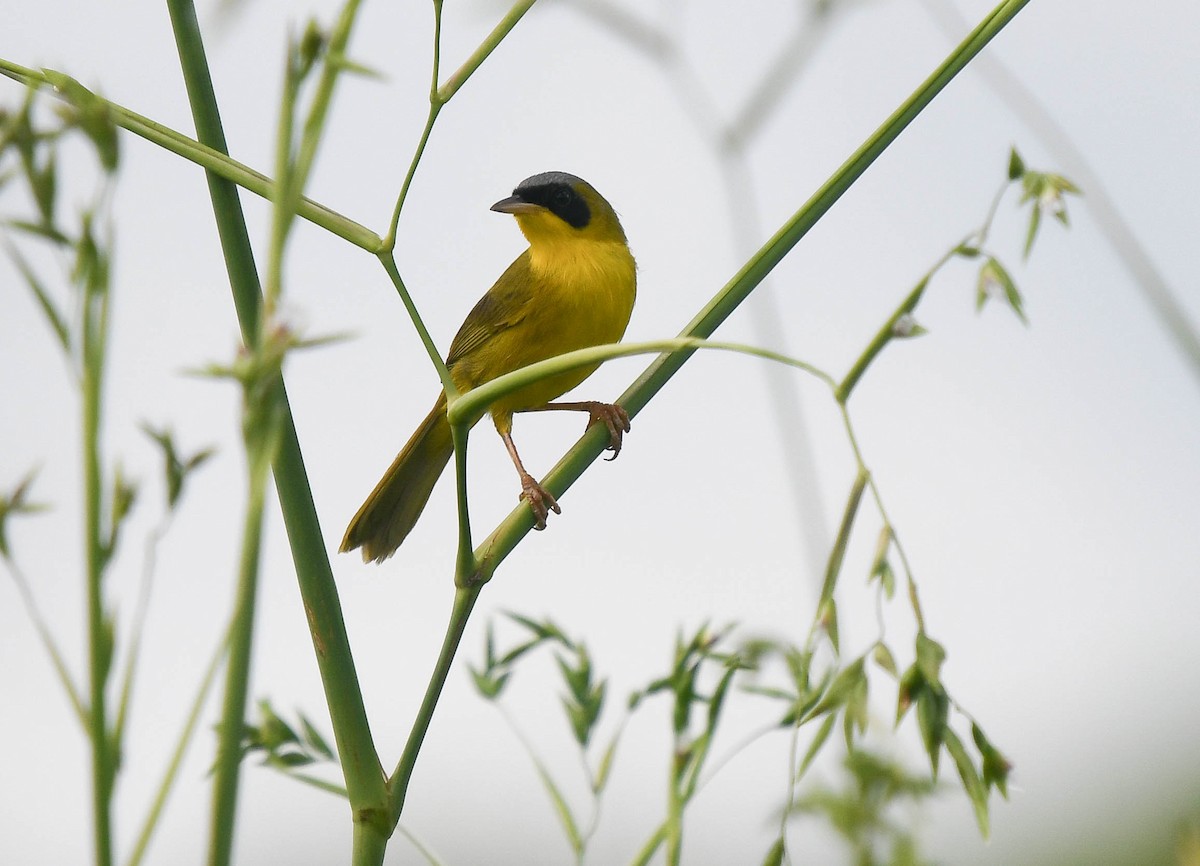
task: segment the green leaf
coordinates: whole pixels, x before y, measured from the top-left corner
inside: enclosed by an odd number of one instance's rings
[[[931,773],[936,779],[941,748],[946,734],[949,711],[949,698],[939,686],[930,686],[923,689],[916,699],[918,716],[918,724],[924,744],[930,760]]]
[[[763,866],[782,866],[784,856],[786,849],[785,838],[781,835],[774,841],[763,861]]]
[[[1040,225],[1041,219],[1041,207],[1035,204],[1030,210],[1030,219],[1026,234],[1026,238],[1023,251],[1023,258],[1028,259]]]
[[[865,657],[859,657],[837,675],[817,705],[806,714],[806,720],[813,718],[845,704],[864,676],[864,667]]]
[[[1023,301],[1010,274],[995,257],[989,257],[980,269],[977,283],[976,302],[977,310],[980,310],[990,297],[998,293],[1002,294],[1008,304],[1024,324],[1029,324],[1023,309]]]
[[[1011,149],[1008,166],[1008,179],[1013,182],[1023,177],[1026,171],[1025,165],[1014,145]]]
[[[53,226],[30,222],[25,220],[10,219],[0,223],[15,230],[47,240],[58,246],[66,246],[72,243],[72,239]]]
[[[989,835],[989,816],[987,798],[987,789],[960,739],[950,728],[946,727],[943,731],[943,738],[947,749],[954,761],[966,792],[972,803],[981,834],[986,839]]]
[[[300,744],[300,739],[293,729],[276,713],[268,700],[262,699],[258,704],[260,720],[257,730],[261,744],[268,750],[273,752],[283,745]]]
[[[983,782],[990,787],[995,786],[1007,800],[1007,781],[1012,765],[1007,759],[986,737],[978,724],[972,723],[972,737],[981,754],[983,761]]]
[[[515,647],[496,660],[495,666],[500,667],[506,667],[511,665],[528,652],[543,644],[548,639],[539,637],[535,637],[525,642],[520,644]]]
[[[953,253],[961,257],[969,259],[977,258],[981,253],[980,247],[964,242],[955,247]]]
[[[34,197],[43,225],[51,227],[54,223],[54,216],[57,186],[56,155],[52,149],[48,154],[45,164],[39,169],[32,165],[27,173],[27,179]]]
[[[828,635],[832,646],[835,652],[840,652],[840,645],[838,615],[836,601],[831,597],[823,602],[818,613],[820,625]]]
[[[142,423],[141,430],[159,446],[163,459],[163,471],[166,484],[168,511],[173,510],[180,500],[185,483],[191,473],[205,463],[216,453],[214,448],[205,448],[186,458],[181,458],[174,443],[173,434],[169,429],[157,430],[147,423]]]
[[[322,756],[331,760],[335,758],[335,754],[325,739],[307,717],[303,713],[299,714],[304,742],[308,747]]]
[[[946,657],[946,653],[943,647],[935,640],[931,638],[924,632],[919,632],[916,637],[915,645],[916,663],[920,668],[924,678],[928,682],[934,684],[940,683],[940,671]]]
[[[507,672],[499,675],[495,675],[489,671],[480,671],[470,666],[469,667],[473,682],[482,697],[487,700],[494,700],[499,697],[510,676]]]
[[[852,750],[854,746],[854,732],[856,727],[860,734],[865,733],[868,721],[868,678],[864,674],[853,687],[847,699],[843,713],[844,727],[844,735],[848,750]]]
[[[29,472],[9,494],[0,494],[0,554],[7,558],[11,555],[7,537],[8,520],[14,515],[23,514],[30,514],[46,510],[48,506],[27,501],[28,494],[37,473],[37,468]]]
[[[615,757],[621,734],[619,729],[613,736],[602,755],[591,785],[593,794],[600,795],[603,791],[607,783]]]
[[[309,766],[315,762],[313,758],[301,752],[284,752],[280,753],[269,753],[263,760],[264,765],[271,766],[282,769],[292,769],[304,766]]]
[[[889,673],[894,677],[899,677],[898,670],[894,656],[888,647],[881,640],[875,646],[872,652],[873,659],[878,666]]]
[[[919,666],[914,662],[904,673],[901,677],[898,690],[896,723],[898,726],[904,716],[923,691],[929,687],[926,682]]]
[[[566,834],[570,845],[577,856],[582,852],[584,845],[584,840],[571,810],[562,793],[541,762],[535,759],[535,767]]]
[[[542,640],[551,640],[559,642],[568,648],[574,649],[573,644],[559,628],[549,620],[544,623],[539,623],[528,617],[508,611],[506,615],[511,619],[524,627]]]
[[[837,720],[837,713],[829,713],[822,722],[801,761],[794,777],[795,781],[799,781],[804,775],[828,738]]]
[[[66,321],[57,308],[45,287],[17,247],[6,240],[5,245],[6,250],[33,294],[56,337],[60,346],[65,352],[70,353],[71,347],[71,337]]]

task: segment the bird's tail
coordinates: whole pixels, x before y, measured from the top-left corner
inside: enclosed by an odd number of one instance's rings
[[[425,506],[439,477],[453,453],[451,429],[446,414],[446,401],[444,393],[393,462],[351,521],[340,546],[340,553],[361,547],[364,562],[381,562],[394,554],[414,526]]]

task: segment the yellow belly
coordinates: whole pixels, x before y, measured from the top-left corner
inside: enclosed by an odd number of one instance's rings
[[[636,266],[625,244],[578,244],[579,250],[560,251],[539,258],[535,249],[524,267],[506,273],[493,292],[506,287],[510,296],[514,286],[520,286],[521,302],[506,304],[496,315],[507,314],[517,319],[511,326],[499,328],[488,339],[456,361],[451,371],[457,386],[464,392],[500,375],[573,350],[620,341],[629,322],[636,293]],[[596,364],[535,382],[498,400],[490,410],[498,425],[506,427],[512,412],[547,404],[578,385],[595,371]],[[519,314],[507,307],[520,307]]]

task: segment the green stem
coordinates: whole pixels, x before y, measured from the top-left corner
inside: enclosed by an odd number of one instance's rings
[[[464,630],[481,588],[457,588],[441,650],[404,750],[396,767],[388,781],[389,793],[390,826],[394,827],[399,820],[404,806],[408,787],[423,740],[428,730],[435,709],[462,638]]]
[[[1030,0],[1006,0],[998,5],[905,102],[885,121],[747,263],[683,330],[682,337],[708,337],[732,314],[766,276],[950,81],[1011,21]],[[480,580],[486,580],[533,526],[527,506],[517,506],[475,552],[481,563]],[[633,416],[637,414],[679,370],[691,355],[690,350],[662,356],[647,368],[617,401]],[[602,430],[591,430],[565,455],[541,483],[555,495],[569,487],[603,451]]]
[[[537,0],[520,0],[512,6],[510,10],[466,61],[450,77],[436,92],[437,101],[443,103],[448,102],[476,71],[532,7]],[[436,6],[440,12],[441,3],[437,1]]]
[[[399,272],[391,251],[382,251],[377,254],[380,261],[399,295],[424,347],[438,374],[449,401],[453,400],[458,394],[448,369],[421,316]]]
[[[356,824],[367,824],[374,829],[355,833],[357,838],[385,832],[387,797],[385,782],[369,726],[340,605],[286,394],[280,379],[276,403],[281,413],[281,439],[274,465],[275,484],[291,549],[347,788]],[[237,192],[233,182],[210,173],[209,186],[243,336],[247,343],[257,339],[260,296],[257,273]],[[224,138],[194,9],[190,0],[168,0],[199,138],[217,152],[225,152]]]
[[[664,822],[654,832],[631,862],[635,866],[648,866],[654,855],[665,840],[666,836],[666,823]]]
[[[88,731],[92,749],[92,784],[94,823],[94,845],[97,866],[111,866],[113,858],[111,807],[115,762],[107,721],[106,686],[113,653],[113,635],[108,629],[104,607],[103,581],[107,558],[101,524],[103,482],[100,455],[100,429],[107,321],[107,290],[98,288],[85,276],[82,321],[82,427],[85,498],[85,523],[87,622],[89,669]]]
[[[56,642],[47,622],[42,615],[28,582],[14,559],[0,552],[0,557],[7,565],[16,585],[27,615],[34,626],[50,658],[59,680],[70,702],[82,729],[86,734],[90,729],[90,715],[80,691],[73,679],[65,658]]]
[[[666,819],[664,825],[664,837],[666,845],[666,861],[669,866],[679,866],[681,855],[682,839],[683,797],[680,789],[683,759],[677,749],[671,754],[672,769],[668,792],[668,805]]]
[[[140,866],[176,779],[188,746],[198,724],[210,689],[227,648],[230,630],[227,626],[204,674],[171,758],[140,831],[127,866]]]
[[[274,182],[267,176],[233,159],[223,150],[202,143],[120,105],[90,93],[89,98],[105,108],[116,125],[198,165],[212,173],[269,200],[273,197]],[[373,231],[319,203],[303,197],[296,210],[298,215],[373,254],[380,249],[382,241]],[[55,95],[67,100],[62,84],[73,81],[81,93],[89,92],[68,75],[48,69],[33,70],[0,58],[0,74],[32,87],[45,85],[55,88]],[[177,1],[168,0],[169,9]]]
[[[897,324],[903,316],[911,314],[919,303],[933,276],[958,254],[963,246],[970,244],[978,249],[983,247],[989,235],[1001,201],[1011,183],[1005,182],[993,198],[981,225],[957,246],[944,253],[923,276],[914,288],[885,322],[835,390],[834,396],[840,404],[845,405],[851,393],[869,366],[896,335]]]
[[[237,593],[230,634],[223,709],[219,732],[214,779],[214,789],[209,858],[209,866],[227,866],[231,861],[245,719],[249,684],[267,474],[269,463],[263,451],[265,444],[261,442],[247,442],[249,461],[249,488],[245,514]],[[269,431],[258,431],[262,439],[271,438]]]
[[[895,330],[898,321],[905,315],[910,314],[919,302],[925,291],[933,272],[942,265],[939,263],[935,268],[925,275],[881,327],[855,362],[840,384],[835,388],[834,395],[839,404],[845,405],[851,393],[869,366],[896,335]]]
[[[467,445],[470,427],[464,426],[452,426],[455,463],[456,495],[458,518],[458,545],[456,557],[455,583],[458,588],[468,587],[477,570],[478,564],[474,556],[469,517],[467,461]]]
[[[353,852],[351,866],[382,866],[389,836],[380,833],[370,824],[356,820],[354,824],[353,841]]]

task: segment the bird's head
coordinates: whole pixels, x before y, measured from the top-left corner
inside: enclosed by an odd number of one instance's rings
[[[531,245],[558,244],[573,240],[584,240],[625,244],[626,238],[616,214],[609,204],[590,184],[576,176],[562,172],[547,172],[524,179],[514,190],[512,195],[494,204],[491,210],[515,216],[521,230]]]

